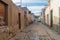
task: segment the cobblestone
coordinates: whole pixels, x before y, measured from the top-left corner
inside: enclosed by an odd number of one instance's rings
[[[17,35],[9,40],[51,40],[50,37],[45,30],[41,27],[39,26],[41,25],[35,23],[31,25],[27,27],[27,28],[16,34]]]

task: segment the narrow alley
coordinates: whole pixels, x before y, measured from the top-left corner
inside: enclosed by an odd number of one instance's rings
[[[60,0],[0,0],[0,40],[60,40]]]
[[[16,35],[15,37],[11,38],[10,40],[60,40],[60,38],[59,38],[60,36],[57,35],[52,31],[49,28],[45,27],[45,25],[43,25],[43,24],[36,22],[32,24],[23,30],[20,31]],[[57,36],[54,38],[54,36],[53,36],[54,34]],[[50,34],[49,32],[51,32]],[[49,31],[49,32],[48,31]],[[52,34],[51,33],[52,33]]]

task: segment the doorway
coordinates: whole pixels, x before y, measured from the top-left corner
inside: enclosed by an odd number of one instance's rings
[[[47,14],[47,23],[49,27],[49,14]]]
[[[0,19],[2,19],[3,23],[4,21],[3,25],[8,25],[8,5],[2,1],[0,1]]]
[[[58,33],[60,33],[60,6],[59,8],[59,24],[58,29]]]
[[[50,27],[53,27],[53,10],[51,10],[50,17]]]
[[[59,8],[59,27],[60,25],[60,6]]]
[[[22,14],[18,13],[18,17],[19,23],[19,29],[21,29],[21,15]]]

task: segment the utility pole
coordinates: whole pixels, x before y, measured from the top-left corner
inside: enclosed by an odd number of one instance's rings
[[[26,9],[27,7],[27,2],[26,4]]]
[[[22,0],[20,0],[20,6],[22,6]]]

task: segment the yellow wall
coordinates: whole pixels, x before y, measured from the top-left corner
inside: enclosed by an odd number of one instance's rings
[[[50,14],[51,12],[49,11],[53,10],[53,24],[54,24],[58,25],[59,23],[59,4],[57,3],[60,3],[58,0],[50,0],[50,6],[47,6],[46,8],[45,15],[46,19],[45,17],[46,21],[46,22],[49,26],[50,24]],[[47,13],[49,16],[48,20],[47,18]]]
[[[59,32],[60,32],[59,25],[60,25],[59,22],[59,10],[60,4],[60,0],[51,0],[50,5],[51,3],[50,8],[51,6],[50,10],[53,10],[53,26],[54,30],[58,31]]]
[[[51,6],[50,10],[53,10],[53,23],[58,25],[59,23],[59,10],[60,4],[60,0],[51,0],[51,3],[50,8]]]
[[[50,26],[50,6],[47,6],[45,12],[45,23]]]
[[[46,6],[45,15],[45,20],[46,24],[50,25],[51,19],[50,20],[51,16],[51,9],[53,11],[52,14],[53,18],[53,22],[51,23],[53,23],[53,27],[52,27],[55,31],[59,31],[60,33],[59,24],[60,26],[59,21],[59,12],[60,4],[60,0],[50,0],[50,5],[48,5]],[[48,13],[48,18],[47,16]]]

